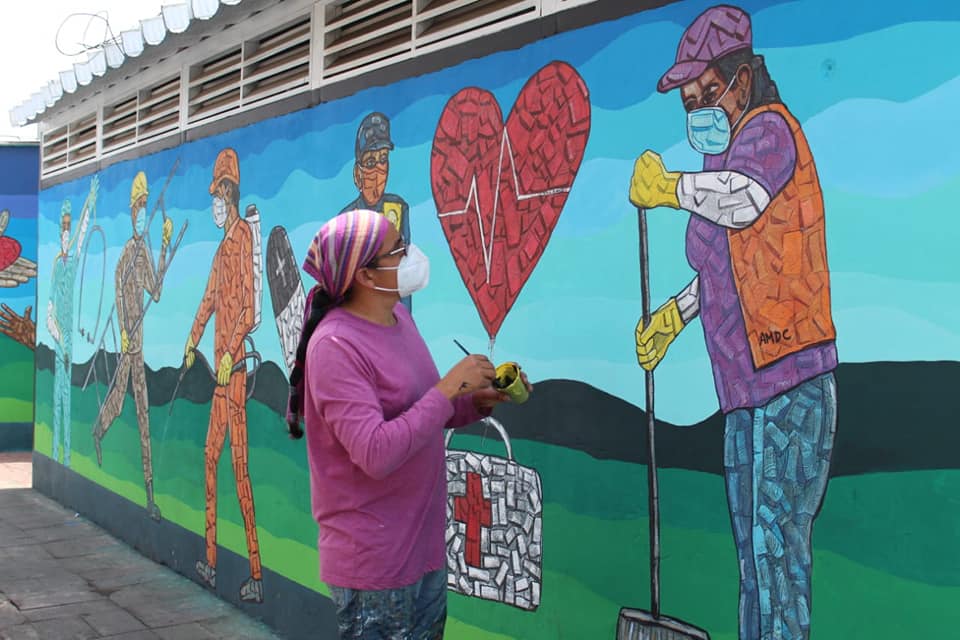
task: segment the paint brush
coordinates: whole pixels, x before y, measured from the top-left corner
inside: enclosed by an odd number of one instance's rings
[[[454,343],[462,350],[464,354],[468,356],[472,355],[458,340],[454,339]]]

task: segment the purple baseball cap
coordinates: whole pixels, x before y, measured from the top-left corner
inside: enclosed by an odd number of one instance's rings
[[[741,9],[730,5],[720,5],[708,9],[695,19],[684,33],[678,46],[675,63],[660,79],[657,88],[659,92],[664,93],[683,85],[697,78],[715,61],[727,54],[752,47],[752,29],[749,15]]]

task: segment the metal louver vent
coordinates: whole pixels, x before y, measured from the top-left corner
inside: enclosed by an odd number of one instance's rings
[[[137,141],[142,142],[177,129],[179,125],[180,76],[176,75],[140,92],[137,114]]]
[[[242,102],[244,106],[265,100],[271,97],[287,93],[308,85],[310,81],[310,55],[311,21],[308,14],[290,23],[244,44],[242,81],[243,85]]]
[[[75,121],[68,126],[67,165],[71,166],[95,158],[97,153],[97,114],[93,113],[86,117]]]
[[[68,126],[65,125],[61,127],[43,134],[42,152],[43,156],[42,169],[43,173],[51,173],[66,168],[67,164],[68,138]]]
[[[416,48],[422,49],[430,45],[436,45],[455,38],[464,39],[473,38],[539,17],[540,13],[540,1],[533,0],[416,0],[418,4],[416,30]]]
[[[101,152],[107,154],[149,140],[177,129],[179,124],[180,76],[173,76],[137,93],[112,104],[104,106],[102,115]]]
[[[238,45],[221,54],[191,67],[189,74],[188,123],[194,123],[228,111],[239,109],[241,94],[242,47]]]
[[[102,149],[104,153],[127,147],[136,143],[137,125],[137,110],[138,100],[136,94],[109,106],[105,106],[103,111],[102,132]]]
[[[332,2],[325,7],[325,21],[323,31],[323,78],[330,79],[386,65],[408,56],[412,53],[413,0],[342,0],[337,2]]]

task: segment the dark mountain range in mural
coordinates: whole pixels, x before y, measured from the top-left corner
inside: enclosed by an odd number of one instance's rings
[[[956,416],[960,415],[960,362],[876,362],[841,364],[837,371],[839,416],[832,475],[852,475],[873,472],[960,468],[960,432]],[[539,381],[530,400],[522,406],[502,405],[495,414],[515,439],[533,440],[581,451],[597,458],[642,463],[646,461],[645,410],[584,383],[570,380]],[[723,456],[723,416],[719,412],[691,426],[678,426],[658,419],[657,441],[660,466],[720,474]],[[173,397],[203,404],[211,399],[215,383],[210,371],[199,363],[187,371],[177,388],[181,370],[166,366],[155,372],[147,366],[146,376],[151,406],[167,405]],[[264,362],[248,382],[252,398],[284,416],[288,389],[285,374],[274,362]],[[38,367],[52,370],[53,352],[42,343],[36,350]],[[73,384],[81,387],[89,369],[89,362],[73,366]],[[107,380],[103,354],[96,359],[98,380]],[[472,426],[466,432],[483,433],[484,426]],[[105,354],[115,363],[115,354]]]

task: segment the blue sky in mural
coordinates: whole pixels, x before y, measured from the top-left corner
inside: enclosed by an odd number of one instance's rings
[[[373,88],[348,98],[108,168],[103,173],[96,219],[110,245],[104,254],[98,238],[92,245],[85,285],[97,289],[104,260],[107,266],[103,315],[110,309],[114,267],[123,241],[130,236],[129,187],[136,170],[147,171],[153,204],[178,156],[181,161],[167,195],[167,211],[177,226],[189,220],[184,246],[170,269],[162,300],[149,313],[145,323],[147,358],[152,367],[177,365],[221,232],[213,226],[207,189],[216,152],[229,145],[241,154],[241,205],[256,204],[262,213],[264,239],[274,225],[285,225],[299,255],[320,223],[357,197],[351,177],[356,126],[364,114],[375,109],[390,115],[395,143],[388,189],[410,202],[413,238],[434,260],[431,288],[415,296],[415,315],[442,369],[459,358],[452,337],[478,351],[486,348],[487,337],[452,260],[436,216],[429,181],[430,148],[435,125],[447,99],[465,85],[491,89],[506,115],[527,78],[555,57],[573,63],[588,84],[593,108],[592,133],[577,180],[548,248],[497,336],[496,359],[519,359],[535,378],[579,379],[642,406],[642,375],[633,358],[632,334],[639,308],[635,213],[625,197],[633,159],[647,147],[661,152],[670,168],[696,171],[702,160],[685,142],[684,115],[677,94],[656,94],[655,80],[671,64],[681,31],[708,3],[685,2],[616,22],[606,23],[387,87]],[[954,204],[960,199],[960,146],[956,142],[954,105],[960,103],[960,74],[955,61],[942,57],[943,41],[960,41],[960,4],[923,0],[877,9],[874,2],[743,2],[753,15],[755,48],[764,55],[787,105],[801,120],[815,156],[826,197],[829,258],[840,354],[843,361],[960,359],[960,284],[950,259],[960,239]],[[683,333],[658,371],[659,406],[663,418],[689,424],[715,411],[717,404],[699,322]],[[653,303],[676,293],[694,276],[684,259],[685,214],[661,209],[650,213]],[[47,299],[60,201],[69,197],[78,211],[90,177],[49,189],[41,194],[40,301]],[[264,357],[279,361],[279,345],[265,289],[263,322],[255,337]],[[80,321],[92,323],[97,311],[87,295]],[[896,330],[909,330],[910,341],[890,340]],[[85,360],[94,346],[82,345],[74,357]],[[150,228],[159,240],[159,214]],[[199,347],[211,349],[210,331]],[[40,341],[50,342],[41,322]]]

